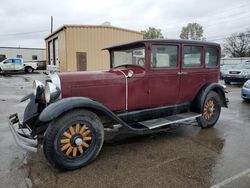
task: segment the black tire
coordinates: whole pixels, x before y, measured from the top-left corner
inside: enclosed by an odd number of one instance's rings
[[[45,133],[43,148],[44,153],[46,158],[50,164],[57,168],[67,170],[72,170],[80,168],[87,165],[95,159],[99,153],[102,147],[104,139],[104,131],[103,126],[100,120],[97,115],[92,112],[85,110],[80,109],[76,109],[65,114],[60,117],[49,125],[49,126]],[[83,153],[80,152],[79,147],[74,139],[82,135],[82,142],[90,146],[86,148],[82,144],[81,146]],[[88,136],[83,136],[79,128],[76,128],[77,124],[82,125],[82,127],[88,127],[84,133],[90,132]],[[64,136],[65,132],[70,133],[71,135],[71,131],[67,132],[71,127],[75,128],[74,129],[76,134],[72,134],[72,137],[69,139]],[[64,151],[61,149],[70,143],[70,147]],[[89,143],[84,139],[88,137],[92,138]],[[68,139],[70,142],[62,144],[61,142]],[[74,156],[74,149],[77,148],[77,156]],[[73,149],[69,156],[67,153],[70,150],[69,148]]]
[[[34,69],[31,67],[26,67],[25,70],[25,72],[30,73],[34,72]]]
[[[198,118],[197,119],[198,125],[203,128],[210,128],[214,126],[218,120],[220,115],[221,109],[221,100],[219,96],[216,92],[212,91],[210,91],[207,95],[205,100],[202,105],[202,116]]]
[[[243,99],[245,102],[250,103],[250,99]]]

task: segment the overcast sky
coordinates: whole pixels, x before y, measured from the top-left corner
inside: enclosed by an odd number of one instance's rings
[[[108,0],[104,1],[86,0],[0,0],[0,21],[1,25],[0,34],[0,46],[40,47],[45,47],[44,39],[50,32],[50,16],[54,16],[54,29],[66,24],[101,24],[107,21],[111,23],[111,25],[140,31],[145,29],[150,26],[161,29],[165,37],[170,38],[179,38],[181,27],[190,22],[197,22],[204,26],[204,35],[209,41],[222,42],[224,38],[235,32],[245,31],[248,28],[250,28],[250,0],[210,0],[206,1],[198,0],[142,0],[135,0],[131,1],[125,0]]]

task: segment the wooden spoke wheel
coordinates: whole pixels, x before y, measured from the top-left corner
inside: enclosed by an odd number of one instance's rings
[[[86,150],[90,147],[92,139],[91,132],[87,127],[86,125],[78,123],[78,124],[71,126],[67,129],[66,129],[61,137],[60,141],[61,147],[61,151],[65,153],[68,156],[75,157],[83,155]]]
[[[204,108],[203,111],[203,115],[206,120],[209,120],[214,115],[216,107],[216,101],[213,99],[209,99],[209,100],[205,102]]]
[[[97,115],[90,111],[80,109],[76,109],[69,112],[63,115],[59,118],[51,123],[45,133],[43,148],[46,159],[54,166],[61,169],[72,170],[79,168],[88,164],[96,158],[100,151],[103,144],[104,138],[104,131],[103,126],[100,120]]]
[[[202,113],[201,111],[202,115],[201,117],[197,119],[199,125],[203,128],[210,128],[214,126],[218,120],[220,115],[221,109],[221,101],[220,97],[217,92],[211,91],[207,94],[207,96],[204,102],[203,103],[201,102],[199,103],[203,104]]]

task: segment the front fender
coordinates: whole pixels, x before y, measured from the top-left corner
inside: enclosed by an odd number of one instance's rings
[[[71,110],[78,108],[85,108],[92,109],[103,112],[104,114],[113,119],[113,120],[131,130],[135,131],[137,130],[129,126],[115,114],[102,104],[89,98],[83,97],[72,97],[63,99],[51,104],[44,109],[41,114],[40,113],[39,119],[41,122],[46,123],[54,120],[64,113]]]

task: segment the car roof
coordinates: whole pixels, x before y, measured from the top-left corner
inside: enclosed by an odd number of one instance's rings
[[[169,43],[186,44],[204,45],[221,47],[220,46],[218,43],[204,41],[192,40],[174,39],[145,39],[143,40],[139,40],[131,42],[119,44],[102,49],[105,50],[121,49],[123,48],[137,46],[146,44],[147,43]]]

